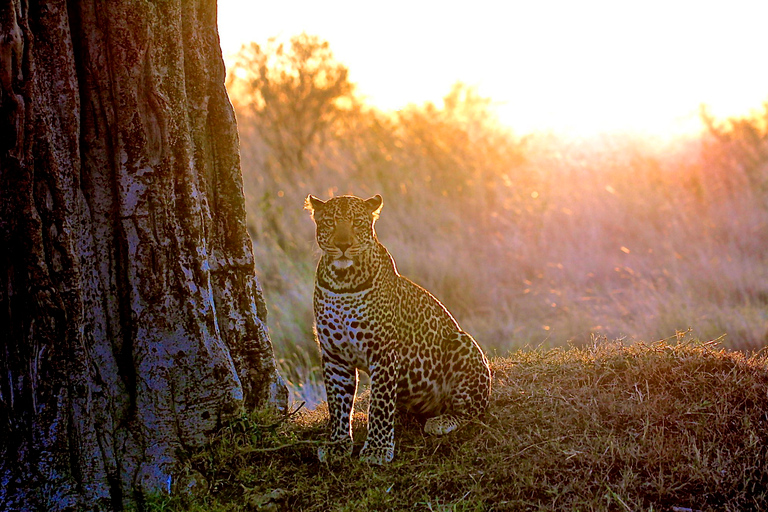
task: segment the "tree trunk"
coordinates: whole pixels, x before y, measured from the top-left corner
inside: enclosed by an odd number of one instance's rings
[[[185,450],[199,447],[223,419],[268,403],[285,405],[285,389],[277,373],[266,326],[266,307],[254,271],[252,249],[247,233],[235,118],[224,88],[224,69],[217,36],[215,1],[75,0],[0,0],[0,510],[117,510],[140,503],[144,495],[172,490],[179,471],[178,456]]]

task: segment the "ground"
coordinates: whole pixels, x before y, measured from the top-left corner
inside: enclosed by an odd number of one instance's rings
[[[316,444],[324,437],[325,410],[299,411],[289,418],[269,420],[263,415],[234,422],[212,437],[210,447],[188,460],[189,472],[207,484],[194,490],[149,500],[149,510],[664,510],[763,510],[768,508],[768,360],[765,355],[749,355],[720,348],[718,344],[679,339],[631,346],[597,340],[592,346],[545,350],[522,350],[492,361],[494,388],[492,404],[484,417],[456,433],[442,438],[426,437],[417,421],[406,417],[398,429],[396,460],[386,467],[370,467],[353,458],[328,467],[315,459]],[[365,437],[365,414],[359,411],[355,418],[356,453]]]

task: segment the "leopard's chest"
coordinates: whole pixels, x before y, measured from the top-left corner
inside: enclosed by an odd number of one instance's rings
[[[387,337],[387,331],[391,323],[391,316],[382,303],[380,295],[373,290],[352,294],[337,294],[323,290],[317,290],[315,300],[315,318],[318,337],[322,350],[333,357],[362,369],[367,369],[375,351],[380,349]]]

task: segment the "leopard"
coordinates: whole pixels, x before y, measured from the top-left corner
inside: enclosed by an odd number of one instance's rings
[[[353,451],[352,414],[361,370],[370,377],[367,436],[359,455],[360,460],[371,465],[383,465],[392,461],[395,454],[395,419],[402,413],[422,418],[426,435],[442,436],[456,431],[484,414],[490,403],[492,375],[486,355],[474,338],[462,329],[446,307],[431,293],[400,274],[390,253],[379,241],[374,227],[384,203],[379,193],[367,199],[351,195],[336,196],[324,201],[310,194],[305,198],[305,208],[310,211],[316,227],[316,241],[322,253],[316,267],[313,304],[315,337],[319,346],[329,414],[328,437],[317,450],[318,460],[328,462],[351,456]]]

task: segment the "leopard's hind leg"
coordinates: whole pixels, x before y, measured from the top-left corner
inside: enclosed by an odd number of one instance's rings
[[[470,421],[480,416],[487,408],[489,404],[491,391],[491,374],[487,359],[479,346],[469,334],[459,331],[446,341],[445,345],[447,350],[445,356],[446,366],[445,371],[449,373],[449,385],[450,389],[449,408],[448,412],[428,419],[425,424],[424,431],[430,435],[444,435],[455,431]]]

